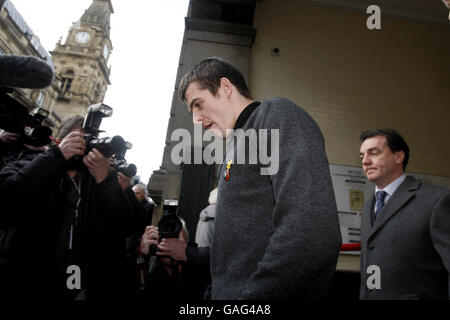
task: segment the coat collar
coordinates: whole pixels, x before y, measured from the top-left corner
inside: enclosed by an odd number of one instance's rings
[[[236,130],[242,128],[249,118],[253,112],[261,103],[257,101],[255,101],[247,106],[241,113],[238,118],[235,124],[234,130]]]
[[[397,189],[394,193],[381,212],[369,232],[368,241],[372,237],[394,216],[411,198],[415,197],[416,192],[420,186],[422,182],[411,176],[407,176],[405,180]],[[369,204],[373,204],[374,196],[372,196]],[[372,214],[371,205],[370,207],[369,214]],[[370,222],[370,216],[366,218],[368,218]]]

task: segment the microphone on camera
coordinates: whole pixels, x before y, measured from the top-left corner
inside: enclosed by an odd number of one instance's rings
[[[0,55],[0,87],[28,88],[31,89],[42,89],[48,87],[53,82],[54,76],[53,68],[45,62],[33,56],[5,55]]]

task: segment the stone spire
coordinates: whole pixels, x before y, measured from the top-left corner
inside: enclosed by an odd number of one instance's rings
[[[109,37],[110,33],[110,16],[114,11],[112,5],[111,0],[93,0],[93,3],[91,5],[80,18],[80,24],[86,24],[99,27],[103,31],[105,35]]]

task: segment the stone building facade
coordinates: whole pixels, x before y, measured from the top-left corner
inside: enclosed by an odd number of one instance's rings
[[[55,104],[55,108],[61,117],[65,118],[75,114],[84,115],[89,106],[103,101],[109,83],[110,69],[107,64],[112,48],[110,37],[110,16],[114,11],[110,0],[93,0],[93,2],[78,21],[74,22],[70,29],[64,42],[59,41],[54,50],[50,52],[54,63],[56,76],[60,79],[60,93]]]
[[[110,38],[110,16],[114,11],[110,0],[93,0],[91,5],[78,20],[72,24],[64,42],[60,40],[49,54],[41,44],[39,38],[28,25],[14,6],[11,1],[6,0],[1,7],[0,16],[0,54],[30,55],[42,59],[55,69],[55,81],[48,87],[40,90],[15,88],[11,95],[30,110],[40,106],[50,112],[46,124],[54,128],[54,134],[64,119],[76,114],[84,115],[89,106],[103,101],[109,83],[110,69],[107,63],[112,50],[112,44]]]
[[[0,14],[0,54],[13,54],[34,56],[53,66],[52,58],[41,44],[38,36],[31,29],[11,2],[6,0],[1,7]],[[55,109],[55,104],[60,93],[59,85],[60,86],[59,80],[56,76],[53,84],[46,88],[42,89],[31,89],[15,88],[11,96],[25,106],[31,111],[37,107],[41,107],[47,110],[50,114],[45,124],[55,128],[61,123],[61,118]]]

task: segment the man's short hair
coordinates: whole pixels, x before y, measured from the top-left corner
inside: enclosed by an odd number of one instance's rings
[[[372,129],[362,132],[360,135],[360,142],[363,143],[367,139],[377,136],[385,136],[388,146],[392,152],[404,151],[405,156],[402,164],[404,171],[408,163],[409,157],[409,147],[402,136],[396,131],[392,129]]]
[[[139,184],[135,184],[133,187],[133,188],[135,187],[139,187],[137,188],[141,189],[142,192],[144,192],[145,196],[146,199],[148,196],[148,192],[147,188],[144,184],[140,183]]]
[[[221,79],[225,77],[235,86],[241,95],[249,99],[252,99],[251,94],[245,82],[245,80],[241,72],[227,61],[219,57],[210,57],[200,61],[191,68],[189,72],[184,75],[179,84],[178,95],[181,101],[185,102],[185,93],[190,84],[196,82],[201,89],[208,89],[214,97],[217,94],[220,84]]]
[[[78,128],[82,128],[83,126],[84,121],[84,117],[83,117],[79,115],[75,115],[68,118],[64,120],[61,124],[58,134],[57,138],[62,140],[64,138],[74,129],[78,127]]]

